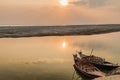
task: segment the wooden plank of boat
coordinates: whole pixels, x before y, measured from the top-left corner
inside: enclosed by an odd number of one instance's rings
[[[111,63],[112,62],[108,62],[103,59],[99,57],[94,56],[92,55],[93,56],[88,56],[84,54],[81,53],[83,52],[79,52],[79,54],[81,58],[85,58],[91,63],[95,65],[96,67],[109,70],[114,69],[120,67],[119,65]],[[95,60],[96,59],[98,60]]]
[[[110,65],[106,64],[99,64],[91,62],[89,63],[91,63],[97,67],[98,68],[106,70],[111,70],[119,67],[120,66],[116,65],[108,64]]]
[[[102,77],[106,75],[102,73],[99,71],[94,71],[92,72],[87,72],[93,75],[97,74],[98,75]]]
[[[87,72],[84,70],[79,69],[79,67],[75,64],[73,65],[78,74],[85,77],[93,79],[94,78],[100,77],[104,77],[105,75],[105,74],[98,71],[96,72]]]

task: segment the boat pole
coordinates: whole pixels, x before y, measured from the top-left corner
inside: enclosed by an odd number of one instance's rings
[[[92,49],[90,56],[92,55],[94,49]]]

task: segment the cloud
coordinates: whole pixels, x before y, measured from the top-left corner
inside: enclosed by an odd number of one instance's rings
[[[76,1],[69,2],[72,4],[77,5],[87,5],[87,4],[86,0],[82,1],[84,0],[78,0]]]
[[[65,7],[61,7],[55,4],[53,5],[47,4],[49,5],[26,4],[28,5],[24,4],[18,5],[14,3],[14,5],[6,4],[4,4],[0,3],[0,25],[42,25],[70,25],[89,24],[106,24],[110,23],[113,24],[120,23],[120,7],[117,6],[120,6],[119,3],[120,1],[116,0],[117,1],[109,0],[79,0],[75,0],[69,3],[72,5],[70,5]],[[74,6],[75,5],[77,6]]]
[[[100,7],[106,5],[106,2],[109,0],[77,0],[69,3],[79,6],[84,5],[84,6],[95,7]]]

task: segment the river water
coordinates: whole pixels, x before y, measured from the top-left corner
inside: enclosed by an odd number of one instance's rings
[[[120,42],[119,44],[120,38],[120,32],[115,32],[117,33],[112,33],[96,35],[86,36],[61,36],[41,37],[21,38],[1,38],[0,41],[0,80],[72,80],[73,72],[74,72],[73,63],[74,65],[72,54],[75,54],[77,49],[77,51],[78,51],[82,50],[84,54],[90,55],[91,50],[94,49],[93,54],[97,56],[99,56],[106,59],[108,61],[120,64]],[[85,80],[81,78],[80,78],[79,80]]]

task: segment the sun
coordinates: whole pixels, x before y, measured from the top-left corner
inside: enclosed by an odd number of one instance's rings
[[[68,4],[68,0],[60,0],[60,4],[63,6],[67,6]]]
[[[62,48],[66,48],[66,43],[65,40],[62,44]]]

